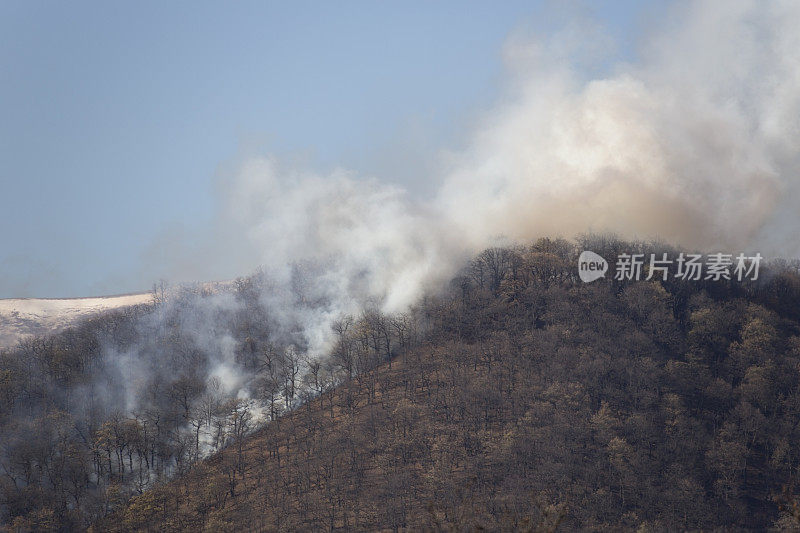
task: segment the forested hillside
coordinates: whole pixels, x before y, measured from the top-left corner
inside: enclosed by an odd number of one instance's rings
[[[326,357],[311,358],[302,342],[252,296],[259,277],[240,280],[226,305],[214,305],[198,319],[197,306],[214,295],[184,295],[181,303],[161,301],[125,314],[111,314],[49,339],[32,341],[0,356],[0,521],[15,531],[91,527],[95,530],[210,531],[464,529],[516,530],[633,529],[653,530],[796,527],[795,481],[800,459],[800,276],[797,263],[772,262],[757,281],[599,281],[587,285],[577,279],[577,252],[587,248],[611,258],[621,251],[660,252],[667,247],[592,236],[577,243],[545,239],[526,246],[488,249],[475,258],[443,290],[429,294],[404,315],[385,315],[371,308],[333,322],[333,345]],[[116,353],[136,353],[155,372],[140,372],[134,400],[113,388],[126,379],[118,358],[108,357],[110,344]],[[234,398],[211,370],[221,359],[211,353],[227,346],[243,385]],[[196,335],[197,324],[216,327],[212,335]]]

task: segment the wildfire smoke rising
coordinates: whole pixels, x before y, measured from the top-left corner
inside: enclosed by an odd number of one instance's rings
[[[509,82],[506,97],[485,115],[464,150],[444,156],[436,194],[420,201],[400,187],[338,169],[326,175],[299,170],[271,156],[242,157],[222,179],[220,209],[215,226],[192,253],[171,255],[180,278],[187,275],[180,267],[214,260],[237,265],[241,272],[261,266],[265,276],[259,297],[278,335],[298,340],[311,357],[323,356],[330,346],[332,320],[370,305],[389,312],[402,310],[454,272],[467,256],[501,238],[522,241],[545,235],[570,237],[583,232],[614,232],[624,237],[662,238],[683,246],[793,256],[800,252],[794,233],[798,227],[798,152],[800,127],[800,5],[789,2],[722,1],[678,4],[669,18],[642,43],[636,62],[611,65],[604,76],[587,77],[579,67],[581,54],[594,45],[568,32],[541,39],[510,39],[505,51]],[[249,381],[232,359],[231,336],[213,334],[215,312],[198,310],[197,326],[187,329],[210,354],[209,373],[223,381],[226,392],[239,395]],[[222,296],[203,303],[225,302],[225,311],[236,312],[236,303]]]
[[[448,274],[461,257],[488,245],[499,236],[521,241],[544,235],[572,236],[585,231],[614,232],[624,237],[661,238],[686,246],[705,249],[730,248],[791,256],[800,252],[794,233],[798,226],[798,148],[800,141],[800,37],[795,30],[800,24],[800,6],[791,2],[742,1],[679,3],[661,27],[654,28],[641,46],[635,64],[615,63],[604,77],[586,78],[578,67],[581,54],[594,45],[566,31],[540,40],[511,39],[504,50],[510,80],[506,98],[484,116],[464,151],[447,156],[437,193],[429,200],[414,200],[403,189],[339,170],[323,176],[287,169],[270,156],[243,160],[228,179],[220,225],[245,238],[237,252],[285,280],[289,265],[300,260],[323,263],[325,289],[339,302],[377,299],[390,311],[414,301],[423,286]]]

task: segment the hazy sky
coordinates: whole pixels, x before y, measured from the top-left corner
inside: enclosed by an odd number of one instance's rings
[[[644,18],[656,8],[641,2],[608,0],[555,9],[542,2],[363,2],[234,2],[45,2],[1,0],[0,13],[0,297],[42,296],[67,297],[146,290],[152,281],[142,263],[152,259],[151,246],[165,235],[203,227],[213,217],[218,170],[239,154],[265,151],[292,156],[323,170],[339,166],[398,183],[418,196],[429,192],[426,171],[441,150],[458,144],[460,133],[479,112],[498,98],[503,73],[502,48],[514,32],[543,32],[580,14],[600,22],[616,44],[616,58],[632,56]]]

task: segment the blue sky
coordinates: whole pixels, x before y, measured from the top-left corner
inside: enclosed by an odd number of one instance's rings
[[[300,155],[322,169],[340,166],[399,183],[416,194],[426,194],[425,169],[439,150],[456,144],[468,118],[493,102],[501,91],[503,42],[514,31],[545,32],[576,13],[595,17],[616,41],[620,58],[632,59],[641,19],[651,6],[631,1],[590,2],[564,10],[536,2],[395,2],[233,2],[0,2],[0,255],[0,297],[68,297],[146,290],[151,282],[141,266],[149,246],[166,230],[201,227],[213,217],[217,169],[237,155],[251,150]]]

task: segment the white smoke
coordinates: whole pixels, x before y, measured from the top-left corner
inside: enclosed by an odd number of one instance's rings
[[[505,53],[509,71],[509,94],[479,123],[466,150],[449,155],[445,173],[432,177],[442,185],[431,200],[413,200],[400,188],[338,170],[324,176],[284,168],[271,156],[245,160],[228,182],[223,219],[247,238],[244,246],[278,283],[288,283],[291,263],[311,262],[317,266],[311,293],[332,303],[307,319],[313,331],[325,331],[330,317],[371,299],[391,311],[412,303],[424,287],[446,276],[462,257],[490,244],[500,235],[519,241],[545,235],[573,236],[586,231],[613,231],[625,237],[662,238],[680,245],[703,248],[731,248],[785,255],[798,254],[798,153],[800,124],[800,3],[737,0],[678,4],[671,15],[650,32],[637,63],[611,65],[606,76],[586,77],[580,55],[594,46],[569,32],[526,41],[510,40]],[[326,335],[314,332],[317,344]]]
[[[686,246],[749,248],[763,246],[767,237],[773,253],[796,254],[799,248],[790,231],[797,228],[798,113],[800,102],[800,4],[788,2],[725,1],[683,4],[676,18],[654,32],[637,65],[618,64],[609,77],[584,80],[560,50],[543,43],[510,46],[509,56],[526,60],[513,66],[521,81],[512,102],[497,107],[477,133],[470,149],[458,157],[454,170],[447,177],[438,199],[449,217],[479,244],[489,235],[500,232],[519,239],[556,233],[568,236],[587,230],[612,231],[628,237],[662,237]],[[778,225],[777,213],[793,214]]]
[[[392,311],[410,304],[410,292],[415,293],[420,285],[440,272],[438,266],[450,255],[438,216],[412,204],[402,190],[371,180],[360,180],[343,171],[336,171],[328,176],[280,172],[278,164],[271,158],[259,158],[244,162],[227,197],[229,214],[243,227],[251,246],[261,251],[259,263],[269,269],[272,277],[288,283],[290,264],[307,262],[324,263],[329,267],[318,282],[326,285],[325,290],[331,295],[357,295],[359,300],[379,296]]]
[[[424,287],[441,280],[451,272],[461,244],[436,212],[411,202],[404,190],[369,179],[360,179],[342,170],[326,176],[283,170],[275,159],[266,157],[244,161],[229,186],[226,207],[226,221],[245,235],[248,247],[260,251],[257,260],[270,282],[263,292],[264,306],[284,315],[283,324],[303,324],[311,353],[322,353],[330,336],[330,321],[344,314],[355,314],[366,305],[379,307],[388,312],[402,311],[414,302]]]

